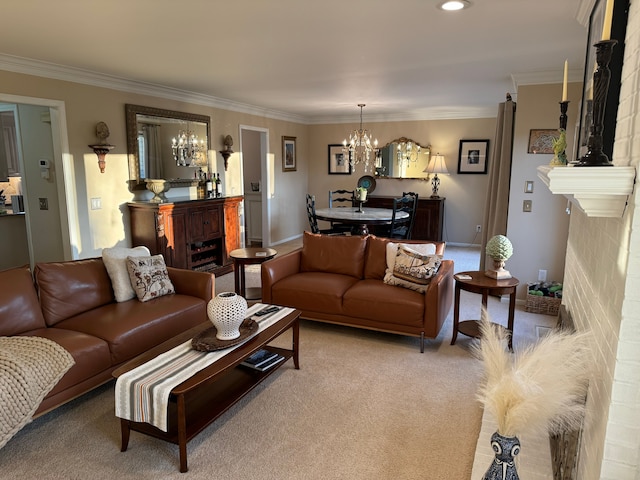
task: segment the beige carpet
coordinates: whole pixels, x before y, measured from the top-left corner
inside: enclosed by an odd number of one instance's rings
[[[188,445],[189,473],[178,474],[178,447],[132,432],[128,452],[120,453],[119,421],[114,417],[113,387],[112,383],[34,421],[17,434],[0,452],[0,478],[87,479],[135,478],[140,479],[171,478],[246,479],[350,479],[384,480],[391,479],[470,479],[483,410],[474,398],[482,367],[468,352],[470,339],[460,338],[455,346],[450,346],[451,314],[438,339],[428,342],[424,354],[419,353],[418,339],[308,322],[301,322],[301,370],[295,371],[290,361]],[[539,316],[517,311],[515,346],[534,339]],[[497,320],[506,315],[507,306],[491,298],[489,307]],[[477,307],[479,299],[463,296],[463,312]]]

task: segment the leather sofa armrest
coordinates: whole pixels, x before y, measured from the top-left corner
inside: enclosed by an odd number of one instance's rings
[[[428,337],[435,338],[443,325],[450,311],[453,304],[454,290],[454,262],[451,260],[443,260],[437,274],[432,279],[425,293],[425,333]]]
[[[271,303],[271,287],[277,282],[282,279],[300,272],[302,248],[281,256],[277,256],[272,259],[265,262],[261,265],[262,303]]]
[[[178,294],[188,295],[200,298],[208,302],[214,294],[215,278],[213,274],[209,273],[171,267],[167,267],[169,277],[175,288]]]

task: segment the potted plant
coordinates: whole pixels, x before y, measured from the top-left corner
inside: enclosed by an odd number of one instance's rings
[[[356,190],[356,199],[359,201],[365,201],[366,199],[367,193],[367,189],[364,187],[357,187]]]

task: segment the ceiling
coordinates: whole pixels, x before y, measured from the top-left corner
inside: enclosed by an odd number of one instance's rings
[[[440,0],[179,0],[113,0],[97,3],[84,0],[4,0],[0,32],[0,69],[97,83],[107,81],[180,95],[207,103],[307,123],[351,121],[359,117],[358,103],[365,103],[364,118],[370,120],[465,118],[494,116],[507,91],[516,99],[517,84],[561,83],[564,60],[569,61],[569,81],[582,81],[588,16],[593,0],[472,0],[471,9],[447,13],[436,8]]]

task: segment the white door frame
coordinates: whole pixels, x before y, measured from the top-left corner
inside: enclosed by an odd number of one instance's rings
[[[262,190],[261,188],[262,212],[262,243],[265,247],[271,245],[271,200],[273,197],[273,180],[274,176],[273,167],[273,162],[269,160],[269,130],[265,128],[246,125],[239,125],[240,143],[240,154],[242,157],[242,142],[243,130],[255,131],[260,133],[261,180]],[[241,169],[242,184],[244,187],[244,164],[241,160]],[[243,221],[247,218],[245,214]]]
[[[56,175],[56,186],[58,194],[63,249],[65,260],[78,259],[79,243],[79,230],[77,204],[74,177],[73,163],[69,148],[65,103],[59,100],[23,96],[0,93],[0,102],[48,107],[50,112],[54,157],[54,168],[63,175]],[[32,238],[33,234],[30,222],[26,222],[27,236],[29,243],[29,251],[31,260],[33,264]],[[28,179],[23,178],[24,188],[28,189]]]

